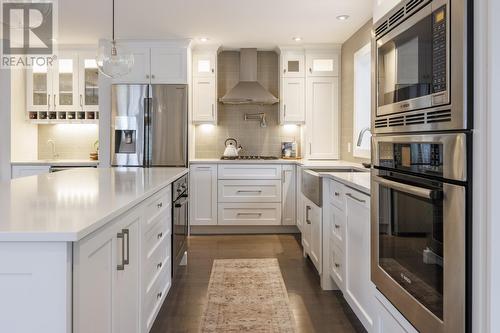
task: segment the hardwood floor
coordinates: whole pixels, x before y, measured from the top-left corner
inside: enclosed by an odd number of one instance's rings
[[[309,259],[303,258],[299,239],[294,235],[226,235],[222,236],[190,236],[189,244],[188,266],[181,268],[150,333],[185,333],[198,332],[200,322],[206,300],[206,294],[213,260],[220,258],[278,258],[283,277],[288,291],[290,302],[299,333],[346,332],[365,332],[363,327],[343,298],[340,292],[332,291],[321,291],[319,277]]]

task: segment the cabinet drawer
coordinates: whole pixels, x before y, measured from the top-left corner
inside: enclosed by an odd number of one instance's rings
[[[143,302],[143,327],[147,330],[144,330],[148,333],[164,300],[170,288],[171,284],[171,265],[164,265],[158,277],[151,287],[145,292]]]
[[[343,252],[339,246],[335,242],[332,238],[330,241],[330,275],[332,279],[336,282],[338,287],[344,292],[344,280],[345,272],[344,263]]]
[[[329,200],[332,203],[337,207],[342,210],[344,210],[345,206],[345,192],[344,185],[340,183],[333,180],[329,180],[328,185]]]
[[[281,207],[280,203],[220,203],[218,206],[218,225],[281,225]]]
[[[143,233],[143,240],[142,247],[144,252],[148,257],[152,251],[162,242],[164,238],[169,238],[171,234],[171,212],[172,211],[168,210],[157,216],[151,220],[151,224],[145,226],[146,229]]]
[[[281,180],[219,180],[218,187],[218,202],[281,202]]]
[[[148,199],[146,205],[147,205],[145,213],[146,220],[148,220],[149,225],[152,221],[150,220],[160,213],[165,211],[170,210],[171,204],[171,184],[165,188],[161,190]]]
[[[143,289],[146,293],[155,282],[158,277],[159,273],[163,268],[164,266],[171,265],[171,237],[164,237],[160,243],[150,252],[143,256],[142,273]]]
[[[267,164],[269,165],[251,164],[222,164],[218,166],[218,179],[262,179],[260,180],[268,179],[281,179],[282,175],[281,174],[282,169],[281,165],[275,165]]]
[[[346,218],[345,216],[345,212],[341,210],[330,202],[328,203],[329,207],[328,214],[330,214],[329,221],[330,225],[329,227],[330,231],[330,235],[337,245],[343,248],[345,235],[345,222]]]

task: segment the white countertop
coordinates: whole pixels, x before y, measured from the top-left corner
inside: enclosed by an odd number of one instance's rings
[[[87,159],[80,159],[82,160],[76,159],[55,159],[53,160],[36,160],[16,161],[12,161],[10,165],[20,165],[18,166],[27,165],[53,166],[98,166],[99,161]]]
[[[187,168],[90,168],[86,169],[76,169],[55,173],[20,178],[0,183],[0,241],[77,241],[99,228],[188,172]]]
[[[319,175],[326,178],[330,178],[340,182],[347,186],[364,193],[370,196],[370,187],[371,183],[370,176],[370,172],[319,172]]]

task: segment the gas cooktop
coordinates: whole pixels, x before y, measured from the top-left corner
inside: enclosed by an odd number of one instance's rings
[[[279,158],[275,156],[270,156],[250,155],[244,155],[242,156],[223,156],[222,155],[221,160],[276,160]]]

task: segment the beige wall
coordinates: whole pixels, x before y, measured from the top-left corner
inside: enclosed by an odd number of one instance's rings
[[[53,125],[38,125],[38,159],[53,159],[52,149],[50,145],[46,142],[50,139],[54,140],[56,144],[56,152],[59,156],[56,158],[63,159],[89,159],[89,154],[94,151],[95,153],[94,144],[98,138],[98,124],[57,124]]]
[[[362,27],[342,45],[341,80],[341,159],[349,161],[358,162],[369,161],[365,159],[353,157],[352,151],[353,147],[353,123],[354,97],[354,53],[369,42],[371,39],[372,20],[371,19]]]
[[[281,142],[295,139],[298,143],[300,139],[300,128],[296,126],[279,126],[279,104],[262,106],[258,105],[225,105],[218,103],[218,126],[202,125],[196,126],[195,133],[195,158],[218,158],[223,154],[225,140],[230,137],[235,138],[244,148],[240,154],[245,155],[270,155],[281,156]],[[239,51],[222,51],[218,57],[218,97],[221,97],[239,81]],[[279,67],[278,55],[274,52],[258,52],[258,81],[275,96],[279,96]],[[267,128],[261,128],[258,121],[244,121],[244,113],[262,113],[266,114]]]

